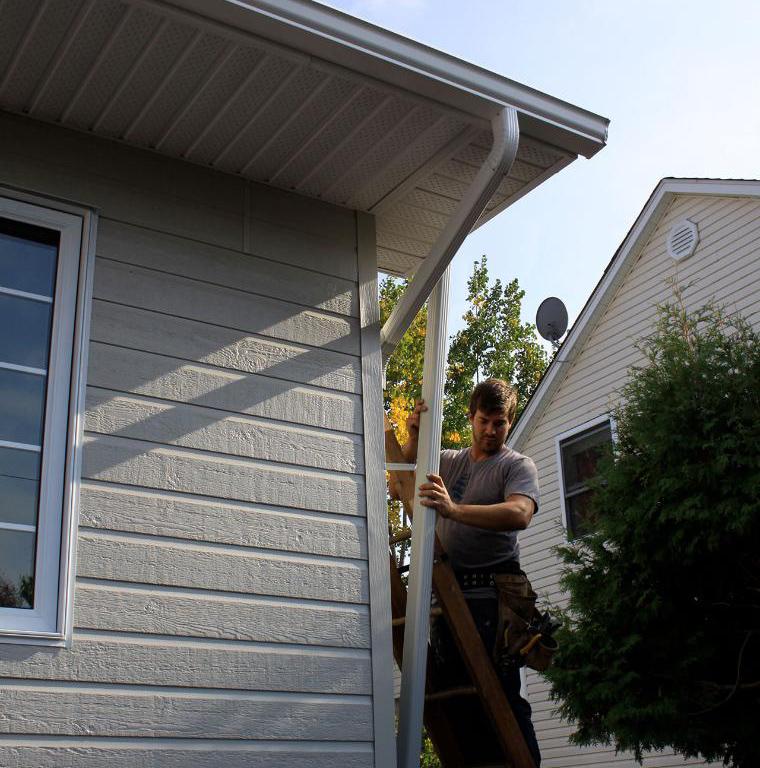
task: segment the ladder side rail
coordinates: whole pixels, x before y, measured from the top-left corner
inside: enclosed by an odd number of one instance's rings
[[[452,569],[441,555],[443,550],[436,536],[436,558],[433,568],[432,585],[437,599],[443,609],[443,614],[471,679],[477,690],[504,753],[514,768],[535,768],[535,764],[491,660],[490,656],[486,650]]]

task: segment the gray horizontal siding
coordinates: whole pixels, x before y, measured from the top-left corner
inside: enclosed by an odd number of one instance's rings
[[[197,738],[200,726],[208,737],[218,739],[273,740],[296,738],[300,740],[328,740],[345,738],[347,727],[356,742],[372,739],[371,706],[367,698],[354,696],[221,692],[210,691],[184,692],[175,689],[157,692],[133,687],[102,686],[15,681],[0,686],[0,692],[7,715],[0,724],[0,733],[160,738]]]
[[[233,456],[272,460],[277,462],[354,473],[364,473],[363,443],[361,437],[311,428],[306,428],[246,415],[224,413],[197,405],[170,403],[133,395],[124,395],[106,390],[90,388],[87,393],[85,427],[88,432],[126,437],[168,445],[195,448]]]
[[[89,479],[197,494],[224,499],[278,505],[309,510],[365,515],[364,477],[337,472],[323,471],[186,449],[180,449],[109,435],[85,435],[82,477]]]
[[[184,586],[206,589],[219,589],[238,593],[335,600],[349,602],[367,602],[366,562],[356,560],[341,560],[329,557],[273,553],[267,550],[252,551],[247,548],[166,540],[150,537],[81,530],[79,539],[78,576],[161,585]]]
[[[80,505],[80,524],[85,527],[145,534],[258,548],[365,560],[367,556],[366,524],[363,518],[341,514],[313,512],[289,508],[233,502],[215,497],[192,496],[184,492],[155,491],[142,488],[84,482]]]
[[[297,383],[309,384],[354,393],[360,393],[360,375],[358,359],[354,356],[253,335],[231,329],[127,306],[119,305],[95,299],[93,303],[91,336],[93,340],[159,354],[187,361],[206,363],[222,369],[260,374]]]
[[[104,220],[99,230],[98,254],[107,258],[145,267],[159,268],[163,271],[214,284],[354,317],[358,316],[358,299],[354,282],[310,270],[297,268],[271,259],[263,259],[236,251],[193,241],[111,220]],[[299,209],[287,195],[291,215]],[[266,201],[270,195],[260,193],[255,196],[258,201]]]
[[[32,737],[17,736],[4,739],[0,747],[0,763],[6,768],[60,768],[65,765],[80,768],[160,768],[220,768],[283,768],[335,768],[336,764],[344,768],[373,768],[374,762],[371,744],[346,744],[339,742],[300,743],[296,742],[231,742],[227,740],[207,740],[200,744],[197,740],[179,739],[151,739],[141,743],[133,739],[99,739],[91,737]]]
[[[48,126],[0,115],[4,183],[94,205],[100,214],[94,277],[73,644],[64,650],[0,644],[0,695],[12,715],[0,721],[0,766],[96,768],[287,766],[369,768],[374,763],[369,589],[355,214],[348,211]]]
[[[295,383],[262,375],[220,369],[211,365],[183,361],[173,357],[92,341],[90,347],[88,382],[92,386],[150,396],[174,402],[192,403],[235,413],[267,417],[290,423],[329,428],[336,431],[361,433],[361,401],[358,396]]]
[[[267,691],[299,691],[311,693],[335,693],[370,694],[369,651],[361,650],[275,644],[176,638],[135,634],[100,633],[81,630],[76,633],[72,647],[65,652],[44,650],[30,651],[27,646],[0,645],[0,676],[13,678],[89,682]]]
[[[370,648],[369,615],[366,605],[327,602],[323,599],[303,599],[244,595],[189,588],[182,588],[92,580],[80,577],[77,586],[77,624],[80,628],[105,631],[129,631],[157,635],[195,637],[336,647]]]

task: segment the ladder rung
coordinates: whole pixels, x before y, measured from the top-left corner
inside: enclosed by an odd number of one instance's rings
[[[404,616],[392,619],[392,627],[403,626],[405,623],[405,618]],[[443,609],[437,606],[432,608],[431,607],[430,616],[433,617],[441,616],[443,613]]]
[[[477,688],[473,685],[468,686],[462,686],[425,695],[425,701],[439,701],[457,697],[477,694]]]
[[[416,464],[410,463],[404,463],[386,462],[386,470],[391,471],[407,471],[414,472],[416,469]]]

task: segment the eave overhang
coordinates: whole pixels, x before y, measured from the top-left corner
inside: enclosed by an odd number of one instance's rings
[[[581,155],[592,156],[606,141],[607,120],[418,43],[308,0],[61,0],[8,0],[0,5],[0,108],[96,135],[376,215],[379,269],[396,275],[414,275],[463,198],[492,147],[491,120],[506,105],[516,108],[521,131],[517,158],[476,222],[479,226]]]

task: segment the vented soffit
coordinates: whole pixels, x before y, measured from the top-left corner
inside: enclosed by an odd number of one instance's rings
[[[463,195],[491,147],[491,133],[481,117],[385,81],[266,39],[239,22],[240,13],[269,30],[274,22],[261,16],[261,8],[221,0],[24,0],[6,0],[0,6],[0,109],[25,115],[376,215],[379,269],[397,275],[413,275]],[[523,130],[516,162],[481,216],[480,225],[575,159],[576,151],[533,137]],[[220,19],[219,11],[234,10],[238,20],[234,27]],[[287,2],[288,9],[313,10],[314,3]],[[325,30],[308,38],[318,47]],[[400,67],[387,63],[388,71],[397,74]],[[300,40],[309,31],[298,25]]]

